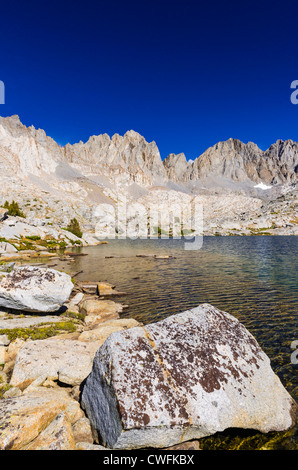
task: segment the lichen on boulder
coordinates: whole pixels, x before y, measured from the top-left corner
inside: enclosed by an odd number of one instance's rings
[[[95,355],[92,372],[87,378],[82,394],[82,404],[90,420],[97,442],[115,449],[151,447],[169,447],[184,441],[201,438],[232,427],[254,429],[264,432],[286,430],[293,425],[297,406],[271,368],[270,361],[255,339],[236,318],[208,304],[203,304],[198,307],[173,316],[156,323],[111,334]]]
[[[0,282],[0,306],[7,308],[32,312],[53,312],[58,310],[68,299],[73,288],[73,284],[69,275],[50,268],[44,268],[32,266],[15,267],[11,273],[3,273]]]

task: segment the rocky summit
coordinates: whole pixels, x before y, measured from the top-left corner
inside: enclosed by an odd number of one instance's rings
[[[269,359],[253,337],[239,321],[232,316],[208,304],[202,304],[196,308],[143,327],[138,327],[112,334],[95,355],[92,372],[87,378],[82,395],[82,403],[98,442],[111,448],[120,449],[167,447],[189,440],[201,438],[232,427],[254,429],[264,432],[286,430],[294,424],[298,407],[272,370]]]
[[[184,154],[171,154],[162,160],[156,142],[147,142],[145,138],[133,130],[127,131],[123,136],[102,134],[90,137],[88,141],[61,146],[40,129],[23,125],[18,116],[0,118],[0,162],[1,174],[0,205],[4,206],[5,200],[17,200],[25,216],[23,223],[27,225],[27,234],[33,226],[38,237],[40,232],[49,237],[54,232],[65,237],[64,229],[71,219],[76,215],[83,230],[83,244],[95,244],[93,235],[106,236],[104,228],[115,220],[115,208],[122,204],[134,206],[128,218],[139,225],[137,218],[134,214],[136,204],[144,209],[145,217],[150,218],[149,207],[167,213],[170,207],[178,219],[182,205],[201,204],[204,209],[204,235],[224,235],[297,234],[297,199],[298,143],[289,140],[285,141],[279,140],[264,151],[252,142],[245,143],[233,138],[216,144],[191,160],[187,160]],[[5,228],[1,237],[8,241],[13,231],[8,228],[11,221],[5,209],[1,209],[0,218]],[[156,234],[163,229],[155,224],[151,233]],[[184,229],[191,229],[189,216],[184,224]],[[21,221],[15,221],[16,228],[21,229]],[[121,227],[115,227],[116,232],[121,231]]]

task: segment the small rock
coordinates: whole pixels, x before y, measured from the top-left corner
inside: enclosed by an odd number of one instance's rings
[[[80,304],[80,312],[85,315],[84,323],[89,327],[93,327],[108,320],[115,319],[119,318],[119,313],[121,313],[123,309],[122,305],[109,300],[87,299]]]
[[[44,384],[47,379],[47,375],[45,374],[43,375],[41,375],[38,377],[24,390],[24,394],[29,393],[35,391],[36,391],[37,388]]]
[[[174,446],[168,447],[163,450],[167,450],[168,451],[173,450],[177,451],[180,450],[190,450],[188,451],[195,450],[200,450],[200,446],[199,441],[195,440],[194,441],[190,441],[178,444]]]
[[[6,318],[0,319],[0,329],[10,329],[25,328],[29,328],[40,325],[51,324],[61,322],[61,319],[59,315],[39,315],[41,316],[35,315],[23,315],[21,316],[16,314],[13,318]]]
[[[70,301],[69,300],[69,305],[77,306],[83,299],[84,295],[83,293],[79,292],[73,297],[72,297]]]
[[[5,334],[1,335],[0,336],[0,346],[8,346],[10,343],[10,341],[7,335]]]
[[[98,347],[98,343],[84,343],[81,341],[62,339],[49,338],[44,340],[28,341],[19,351],[11,379],[11,385],[18,386],[21,388],[26,388],[35,380],[41,377],[59,381],[65,384],[72,385],[78,385],[84,380],[91,370],[94,356]]]
[[[17,253],[18,250],[11,244],[7,242],[0,242],[0,254],[4,254]]]
[[[101,325],[91,330],[82,332],[77,340],[87,342],[97,342],[100,347],[111,334],[120,331],[138,326],[140,326],[140,323],[133,319],[118,319],[116,320],[106,321]]]
[[[10,398],[17,397],[21,395],[22,395],[22,391],[17,387],[11,387],[4,393],[3,397],[6,398]]]
[[[104,451],[108,450],[108,449],[100,445],[95,445],[88,442],[78,442],[76,445],[76,450],[81,450],[98,451],[96,450]]]
[[[35,251],[40,252],[46,252],[48,251],[47,247],[40,245],[35,245],[34,248]]]
[[[51,388],[57,388],[58,386],[57,382],[54,381],[48,378],[42,383],[43,388],[44,387]],[[29,385],[28,389],[30,387]]]
[[[156,257],[156,254],[137,254],[136,257],[143,257],[141,258],[145,257],[149,257],[153,258]]]
[[[26,341],[20,338],[16,338],[15,340],[10,343],[7,350],[7,354],[9,358],[9,361],[15,361],[15,360],[20,349],[25,345]]]
[[[74,399],[79,402],[80,400],[80,393],[81,395],[80,385],[75,385],[77,386],[73,386],[70,392],[70,396]]]
[[[10,376],[14,368],[15,362],[16,361],[6,361],[3,369],[3,372],[9,376]]]
[[[99,292],[102,289],[114,289],[116,286],[110,283],[106,282],[98,282],[97,284],[97,288]]]
[[[5,220],[8,216],[8,209],[4,208],[1,207],[0,210],[0,221],[1,221]]]
[[[26,446],[25,450],[75,450],[76,446],[71,424],[69,422],[65,413],[61,411],[61,413],[54,418],[54,419],[44,431],[40,433],[38,437],[31,442],[28,446]]]
[[[80,419],[74,424],[72,429],[73,431],[74,438],[76,442],[87,442],[93,444],[94,439],[93,439],[91,427],[89,419],[85,417],[84,417]]]
[[[5,272],[11,272],[15,265],[15,262],[10,262],[12,263],[6,263],[5,265],[1,265],[0,270],[0,271]]]
[[[77,288],[81,290],[83,293],[90,294],[97,294],[98,290],[97,289],[97,283],[88,282],[81,281],[77,283]]]

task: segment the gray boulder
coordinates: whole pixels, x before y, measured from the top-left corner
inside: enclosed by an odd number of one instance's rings
[[[232,427],[254,429],[263,432],[286,430],[292,426],[297,409],[297,405],[285,389],[271,368],[269,359],[249,332],[236,318],[208,304],[203,304],[198,307],[170,317],[157,323],[111,334],[96,354],[91,374],[87,377],[82,394],[82,405],[90,420],[96,440],[109,448],[122,449],[149,447],[168,447],[184,441],[201,438]]]
[[[6,219],[8,215],[8,210],[4,208],[0,207],[0,221],[2,221]]]
[[[0,254],[12,253],[16,253],[17,251],[17,249],[11,244],[7,242],[0,242]]]
[[[52,380],[58,380],[62,383],[73,386],[78,385],[87,377],[91,370],[94,356],[98,348],[98,344],[93,342],[88,343],[79,341],[65,339],[61,339],[53,337],[43,340],[29,341],[22,347],[18,353],[10,384],[22,388],[31,384],[36,380],[40,378],[48,378]]]
[[[60,272],[53,269],[30,266],[24,267],[16,267],[12,272],[7,274],[1,273],[0,284],[0,306],[7,308],[15,309],[24,311],[39,312],[53,312],[58,310],[68,299],[73,288],[73,284],[70,276],[65,273]]]

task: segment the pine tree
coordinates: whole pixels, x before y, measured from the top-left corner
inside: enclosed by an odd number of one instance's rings
[[[5,201],[3,208],[8,209],[8,215],[13,216],[17,216],[25,218],[25,216],[23,212],[21,210],[17,202],[13,200],[10,204],[8,201]]]
[[[75,235],[80,238],[82,238],[82,232],[78,221],[76,218],[72,218],[70,222],[67,227],[68,228],[66,229]]]

